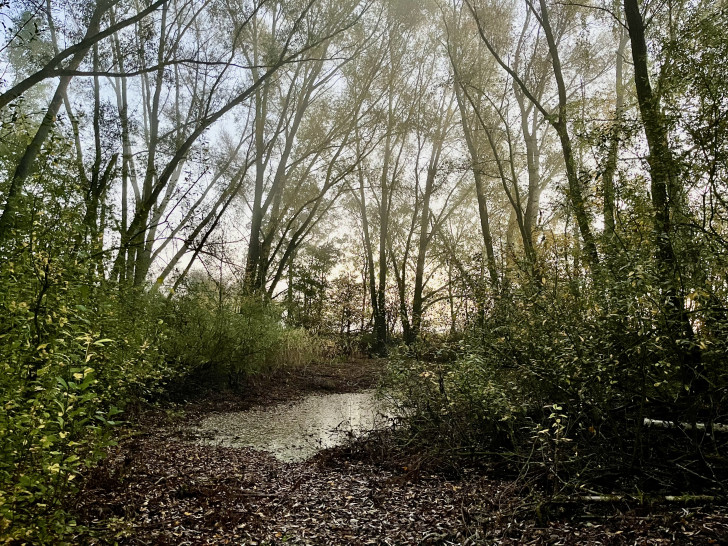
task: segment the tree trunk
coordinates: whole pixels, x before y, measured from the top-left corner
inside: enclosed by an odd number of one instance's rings
[[[428,231],[430,219],[430,203],[434,188],[435,181],[445,140],[452,115],[452,102],[454,98],[452,95],[448,104],[444,97],[440,107],[439,124],[435,135],[427,171],[425,186],[422,198],[423,202],[420,218],[418,250],[415,273],[412,309],[412,326],[408,343],[414,342],[420,334],[423,310],[424,275],[427,250],[432,236]]]
[[[360,164],[357,169],[359,181],[359,197],[358,201],[362,222],[363,239],[365,254],[365,259],[367,274],[365,278],[369,293],[372,310],[372,314],[375,319],[378,315],[378,304],[372,242],[371,240],[369,226],[366,204],[365,185],[364,174]]]
[[[589,216],[584,198],[580,180],[578,178],[571,140],[567,126],[567,96],[558,49],[549,20],[549,14],[545,0],[539,0],[541,11],[541,24],[548,44],[554,75],[557,85],[559,100],[558,116],[556,120],[551,122],[559,137],[565,162],[570,199],[589,264],[593,267],[599,263],[599,257],[594,237],[591,229]]]
[[[475,181],[481,232],[486,252],[486,263],[492,286],[495,290],[499,283],[491,231],[487,199],[485,193],[485,188],[479,163],[479,156],[468,120],[468,116],[466,111],[460,83],[456,83],[455,88],[457,101],[461,116],[462,127],[466,142],[470,155],[473,174]]]
[[[629,38],[620,24],[619,42],[616,55],[615,100],[615,119],[611,129],[608,154],[603,175],[603,182],[604,202],[603,207],[605,240],[610,243],[614,238],[616,226],[615,183],[615,177],[617,166],[618,153],[624,105],[623,73],[624,51]]]
[[[668,334],[675,340],[675,349],[679,356],[684,379],[688,385],[690,394],[697,394],[707,389],[707,382],[703,375],[702,353],[694,340],[694,333],[686,311],[684,298],[679,294],[679,271],[671,239],[671,214],[675,213],[680,199],[678,183],[678,169],[668,142],[667,126],[659,104],[659,98],[653,93],[649,78],[648,55],[643,18],[640,12],[637,0],[624,0],[624,9],[632,50],[635,86],[640,113],[649,149],[648,163],[650,174],[653,211],[653,227],[658,267],[666,292],[665,310]]]

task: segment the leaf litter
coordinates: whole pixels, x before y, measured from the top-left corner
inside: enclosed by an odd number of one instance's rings
[[[724,506],[711,505],[683,507],[618,503],[595,506],[587,503],[544,517],[537,502],[538,492],[520,481],[500,476],[495,468],[465,469],[456,474],[422,463],[424,456],[388,450],[385,432],[324,451],[305,461],[283,462],[266,452],[247,447],[198,445],[190,441],[189,426],[226,411],[249,408],[250,404],[227,394],[198,404],[190,403],[183,419],[151,418],[139,419],[139,428],[110,450],[107,460],[86,474],[82,491],[70,507],[84,525],[95,530],[96,538],[78,537],[86,543],[114,543],[135,545],[274,544],[543,544],[565,545],[728,544],[728,515]],[[319,388],[320,382],[293,383],[274,389],[261,388],[274,403]],[[344,371],[322,390],[344,392],[370,387],[366,381],[347,382]]]

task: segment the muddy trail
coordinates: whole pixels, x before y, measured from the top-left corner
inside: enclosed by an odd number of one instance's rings
[[[297,401],[326,394],[361,393],[373,388],[384,365],[381,361],[363,359],[346,363],[326,364],[275,374],[249,383],[237,394],[218,392],[164,411],[147,409],[134,415],[134,428],[127,430],[104,462],[85,477],[84,488],[71,507],[81,523],[94,530],[98,538],[79,537],[79,543],[101,543],[178,545],[187,544],[690,544],[728,544],[728,517],[724,506],[646,506],[628,502],[561,505],[548,511],[536,501],[539,492],[490,465],[456,471],[441,470],[424,455],[394,446],[387,430],[289,462],[267,451],[243,446],[201,445],[198,427],[207,420],[219,419],[233,412],[252,410],[261,417],[284,406],[296,408]]]

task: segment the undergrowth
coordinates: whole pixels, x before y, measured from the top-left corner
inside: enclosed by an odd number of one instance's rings
[[[588,286],[563,283],[546,275],[528,291],[504,293],[484,319],[456,344],[406,345],[391,353],[387,384],[407,425],[403,440],[441,459],[441,465],[461,464],[463,458],[507,461],[521,476],[539,480],[551,496],[585,491],[676,494],[698,491],[725,498],[726,492],[728,435],[711,427],[728,422],[728,401],[722,357],[726,350],[721,324],[708,311],[694,313],[704,322],[693,343],[701,349],[705,381],[698,384],[682,363],[660,312],[656,274],[636,259],[623,265],[619,275],[603,281],[608,288],[598,291]],[[709,296],[693,294],[695,301]]]

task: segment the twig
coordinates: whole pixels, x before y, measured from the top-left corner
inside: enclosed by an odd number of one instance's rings
[[[250,490],[243,490],[239,493],[245,496],[258,497],[279,497],[280,495],[276,493],[266,493]]]
[[[684,495],[646,496],[614,495],[586,495],[558,496],[553,498],[549,502],[557,504],[565,504],[585,502],[614,502],[637,501],[641,503],[648,503],[661,502],[685,504],[703,502],[726,502],[726,497],[710,495],[694,495],[686,494]]]

